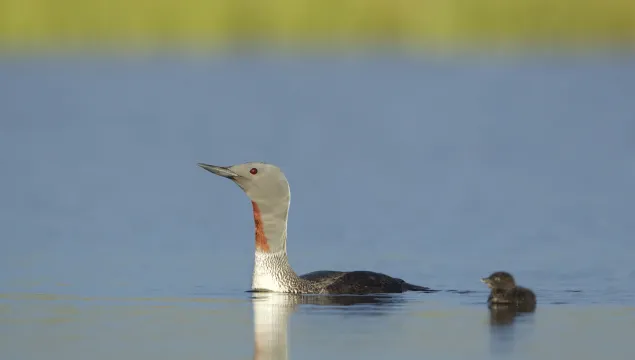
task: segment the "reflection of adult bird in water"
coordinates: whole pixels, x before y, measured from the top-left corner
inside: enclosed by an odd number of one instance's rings
[[[392,299],[388,297],[364,296],[308,296],[268,292],[254,292],[252,297],[254,316],[254,360],[288,360],[288,349],[287,336],[288,320],[299,304],[307,304],[331,306],[345,306],[361,304],[367,304],[378,305],[403,301],[403,299]]]
[[[287,329],[289,316],[295,311],[297,304],[292,297],[286,296],[282,294],[268,293],[259,293],[253,298],[254,324],[254,360],[288,360]]]

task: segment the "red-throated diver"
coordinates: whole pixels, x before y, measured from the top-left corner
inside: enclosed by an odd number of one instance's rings
[[[288,182],[282,171],[275,165],[258,162],[252,162],[225,167],[198,163],[200,167],[215,174],[232,180],[246,193],[252,203],[255,226],[255,260],[252,281],[252,291],[266,291],[302,294],[361,294],[384,293],[400,293],[406,291],[435,291],[428,288],[410,284],[401,279],[370,271],[318,271],[298,276],[291,267],[288,261],[286,247],[288,211],[290,203],[290,190]]]
[[[491,290],[488,300],[488,305],[490,308],[494,307],[499,308],[502,306],[510,306],[516,308],[520,311],[527,312],[531,312],[535,310],[536,306],[536,297],[533,291],[527,288],[516,285],[514,277],[510,273],[503,271],[496,271],[486,278],[481,278],[481,281],[487,285]]]

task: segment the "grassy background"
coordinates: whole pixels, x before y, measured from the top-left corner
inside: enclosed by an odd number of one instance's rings
[[[552,44],[574,46],[614,45],[629,46],[635,42],[635,0],[136,0],[0,0],[0,48],[80,47],[85,46],[133,46],[156,47],[177,45],[210,48],[248,42],[275,44],[284,46],[321,45],[331,46],[385,42],[406,46],[450,46],[470,44],[493,46],[523,46],[535,44]]]

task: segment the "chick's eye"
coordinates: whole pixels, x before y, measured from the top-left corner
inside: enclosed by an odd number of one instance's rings
[[[254,168],[251,168],[250,171],[251,174],[254,175],[258,173],[258,169]]]

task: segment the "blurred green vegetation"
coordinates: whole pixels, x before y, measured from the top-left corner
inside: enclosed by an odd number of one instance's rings
[[[446,46],[478,44],[521,46],[544,43],[578,46],[614,44],[631,45],[635,39],[635,0],[136,0],[0,0],[0,47],[19,48],[100,46],[104,45],[163,46],[168,45],[213,47],[244,43],[261,43],[293,46],[312,45],[332,46],[371,43],[387,43],[408,46]]]

